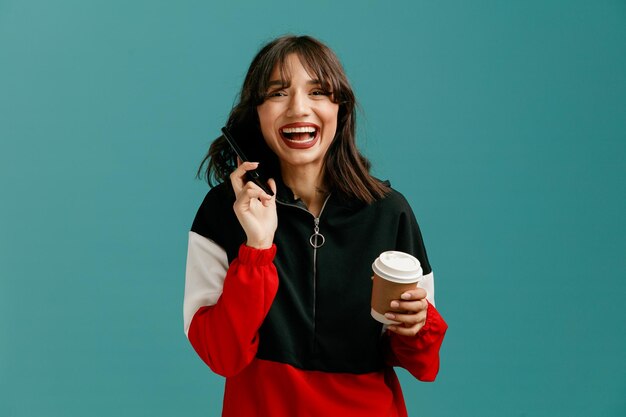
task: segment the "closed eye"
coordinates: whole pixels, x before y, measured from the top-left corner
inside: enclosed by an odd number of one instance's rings
[[[316,89],[312,91],[311,91],[310,95],[315,99],[320,99],[328,97],[332,95],[332,93],[326,90],[320,89]]]
[[[274,91],[268,92],[265,97],[268,99],[274,98],[274,99],[287,96],[287,93],[283,90],[276,90]]]

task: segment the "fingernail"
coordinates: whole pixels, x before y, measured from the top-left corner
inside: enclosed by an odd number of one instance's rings
[[[391,313],[385,313],[385,317],[390,319],[394,319],[395,317],[395,315]]]
[[[401,298],[406,300],[411,298],[411,294],[409,293],[403,293],[401,296]]]
[[[400,306],[398,301],[393,300],[390,304],[392,308],[398,308]]]

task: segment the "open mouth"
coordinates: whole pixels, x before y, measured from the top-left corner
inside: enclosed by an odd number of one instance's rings
[[[288,146],[292,148],[301,149],[308,148],[312,146],[316,143],[319,136],[320,128],[313,124],[308,124],[304,125],[286,125],[279,129],[280,136],[286,144]]]
[[[306,142],[312,140],[316,137],[317,133],[317,129],[312,126],[308,126],[304,127],[299,127],[283,128],[280,130],[281,136],[285,139],[289,141],[296,142]]]

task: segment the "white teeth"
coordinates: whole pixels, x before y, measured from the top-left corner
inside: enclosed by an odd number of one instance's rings
[[[313,127],[309,126],[305,127],[284,128],[282,130],[283,133],[312,133],[316,131],[317,130]]]
[[[303,140],[299,140],[287,138],[285,138],[287,141],[295,143],[301,143],[310,142],[314,140],[314,137],[310,138],[308,138]]]

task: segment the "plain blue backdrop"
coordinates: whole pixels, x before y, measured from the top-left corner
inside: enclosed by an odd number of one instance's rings
[[[378,1],[255,2],[76,0],[0,0],[0,417],[133,416],[219,416],[224,383],[195,356],[182,331],[182,307],[187,231],[208,186],[193,177],[198,165],[231,108],[251,58],[263,43],[283,33],[310,34],[328,43],[341,58],[361,104],[358,141],[379,175],[406,195],[419,219],[436,276],[438,306],[450,327],[441,352],[443,367],[435,384],[420,383],[399,370],[411,416],[626,416],[626,282],[626,1]]]

